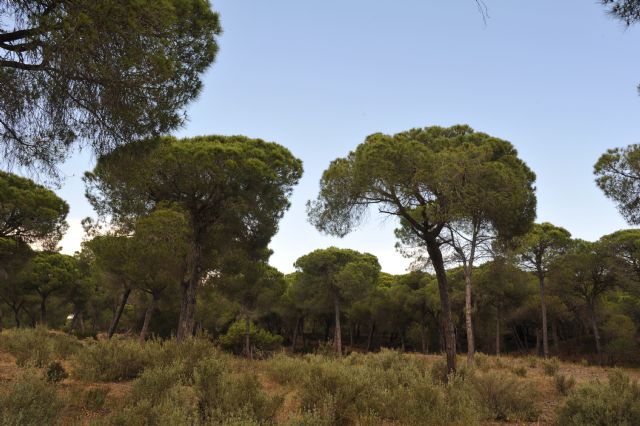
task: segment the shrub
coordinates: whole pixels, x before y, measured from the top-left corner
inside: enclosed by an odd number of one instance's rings
[[[520,377],[526,377],[527,373],[527,369],[525,367],[521,366],[517,367],[515,367],[512,369],[512,373],[517,376]]]
[[[181,372],[180,365],[176,364],[172,364],[167,366],[158,366],[144,370],[137,380],[134,383],[132,390],[132,396],[134,401],[147,400],[155,404],[159,403],[166,394],[169,389],[181,383]]]
[[[537,367],[538,363],[538,358],[534,356],[527,356],[525,359],[525,361],[528,367],[532,369]]]
[[[180,370],[181,378],[187,383],[193,383],[193,372],[195,367],[201,360],[214,355],[218,357],[222,356],[214,345],[212,341],[205,336],[200,336],[195,338],[190,338],[178,343],[175,339],[158,342],[154,344],[161,345],[162,349],[156,357],[154,366],[163,366],[172,364]]]
[[[596,380],[578,388],[571,393],[565,402],[558,410],[557,423],[563,425],[601,425],[605,426],[622,425],[637,425],[640,418],[640,388],[637,381],[630,381],[629,377],[617,369],[610,374],[608,383],[602,383]]]
[[[122,340],[113,339],[92,343],[76,354],[74,374],[78,378],[91,381],[118,381],[136,378],[146,367],[152,365],[161,350],[160,344],[153,341],[141,344],[137,341],[124,339]]]
[[[65,359],[77,351],[81,344],[74,338],[60,333],[50,332],[44,327],[37,327],[35,328],[17,328],[5,330],[0,334],[0,348],[1,348],[16,357],[16,364],[21,367],[30,366],[42,368],[55,359]]]
[[[83,407],[88,410],[92,411],[96,411],[102,409],[106,401],[107,396],[110,392],[109,387],[99,386],[97,387],[93,387],[87,390],[83,398]]]
[[[246,327],[246,321],[235,321],[229,328],[226,334],[220,336],[218,340],[222,347],[232,351],[237,354],[241,353],[245,343]],[[278,335],[274,335],[252,323],[251,321],[250,326],[250,339],[251,345],[261,351],[271,351],[275,350],[281,346],[283,338]]]
[[[554,376],[559,370],[560,364],[558,359],[556,358],[551,358],[542,362],[542,367],[545,374],[549,376]]]
[[[477,400],[484,412],[484,415],[487,420],[499,420],[503,421],[507,420],[532,421],[536,420],[539,413],[535,403],[536,395],[535,389],[529,386],[524,382],[517,380],[511,376],[503,373],[490,372],[485,374],[474,376],[472,382]]]
[[[557,374],[554,376],[554,380],[556,388],[561,394],[566,396],[571,390],[575,385],[575,378],[572,376],[566,376],[562,374]]]
[[[60,382],[68,377],[68,373],[66,371],[60,363],[56,361],[49,364],[46,370],[45,375],[45,379],[47,382],[55,384]]]
[[[301,382],[307,369],[307,362],[303,358],[290,356],[280,353],[266,361],[266,366],[267,372],[272,379],[281,384],[293,384]]]
[[[196,367],[194,373],[194,385],[199,415],[203,421],[211,423],[219,422],[230,417],[237,416],[254,420],[260,423],[272,422],[282,401],[279,397],[271,398],[264,393],[256,377],[247,373],[237,374],[224,373],[227,367],[221,359],[210,357],[200,362]]]
[[[483,353],[479,352],[475,353],[474,358],[475,366],[479,369],[483,371],[487,370],[490,366],[489,364],[490,358],[489,356]]]
[[[61,404],[58,398],[54,387],[48,384],[43,380],[33,371],[27,371],[14,382],[0,398],[0,416],[2,425],[38,426],[55,424]]]

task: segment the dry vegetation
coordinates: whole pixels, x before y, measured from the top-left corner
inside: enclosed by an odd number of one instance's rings
[[[446,369],[443,356],[407,354],[386,350],[373,354],[352,354],[339,359],[321,355],[290,356],[282,353],[265,360],[250,361],[221,352],[207,338],[196,338],[179,345],[174,341],[150,341],[142,344],[130,339],[83,341],[44,329],[14,329],[0,333],[0,425],[76,424],[81,425],[247,425],[272,424],[305,425],[463,425],[507,423],[520,424],[598,424],[603,425],[636,424],[640,418],[640,390],[636,382],[640,376],[640,371],[632,369],[612,369],[527,357],[495,357],[478,354],[475,368],[464,368],[444,382]]]

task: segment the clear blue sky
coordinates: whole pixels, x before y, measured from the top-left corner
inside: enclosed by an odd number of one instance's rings
[[[214,2],[224,28],[217,60],[204,77],[204,92],[188,109],[189,121],[176,135],[241,134],[282,143],[304,162],[305,174],[292,199],[292,205],[271,245],[274,252],[271,264],[289,273],[296,258],[316,248],[339,245],[377,254],[385,271],[400,274],[409,263],[394,251],[393,222],[373,212],[366,226],[341,240],[320,235],[306,220],[305,201],[316,196],[320,175],[332,159],[346,154],[372,132],[393,133],[415,127],[462,123],[512,142],[538,177],[538,219],[566,227],[574,236],[590,240],[626,226],[613,205],[594,184],[592,165],[607,148],[640,142],[640,99],[634,87],[640,82],[640,26],[628,29],[607,15],[596,0],[542,0],[538,1],[486,0],[490,17],[485,25],[472,0],[376,0],[273,0],[269,1],[221,0]],[[71,204],[71,233],[63,242],[64,252],[76,251],[80,242],[79,219],[94,213],[83,197],[82,173],[94,165],[89,154],[74,155],[63,168],[68,177],[58,193]]]

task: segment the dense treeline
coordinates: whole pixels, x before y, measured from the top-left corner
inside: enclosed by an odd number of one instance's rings
[[[54,249],[65,230],[68,205],[48,189],[7,172],[0,175],[2,264],[0,294],[3,328],[43,325],[82,335],[136,333],[141,341],[152,335],[184,339],[203,329],[224,347],[249,357],[285,344],[294,352],[325,350],[330,343],[337,355],[347,351],[375,351],[383,347],[429,353],[465,351],[471,364],[475,350],[488,353],[521,352],[586,358],[605,363],[637,363],[637,344],[640,315],[640,230],[621,230],[593,242],[573,239],[567,230],[548,223],[534,224],[535,208],[534,176],[509,143],[462,126],[418,129],[391,136],[374,134],[345,158],[334,161],[323,176],[319,199],[309,204],[310,220],[322,230],[343,236],[373,203],[383,214],[399,215],[399,250],[415,259],[415,271],[396,276],[382,272],[375,255],[331,247],[306,254],[297,259],[294,273],[285,275],[269,265],[268,245],[288,204],[288,197],[302,173],[301,162],[277,144],[241,137],[160,138],[127,145],[100,159],[95,169],[86,174],[87,196],[99,214],[99,221],[86,221],[87,239],[75,257],[61,254]],[[609,151],[596,165],[597,182],[608,193],[626,188],[629,173],[617,177],[618,167],[606,167],[613,161],[634,168],[628,147],[626,158]],[[620,209],[634,222],[633,210],[625,198]]]

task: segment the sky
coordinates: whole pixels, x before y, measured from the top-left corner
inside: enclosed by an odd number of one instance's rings
[[[224,30],[216,63],[203,75],[204,91],[187,109],[188,122],[174,134],[181,137],[209,134],[240,134],[281,143],[303,161],[305,172],[291,199],[291,206],[271,244],[271,265],[290,273],[297,258],[313,250],[334,245],[376,254],[385,272],[402,273],[411,263],[394,250],[394,221],[372,211],[367,222],[356,231],[341,239],[323,235],[307,222],[305,202],[317,196],[320,176],[331,160],[345,155],[373,132],[394,133],[417,127],[462,124],[512,142],[525,162],[537,174],[538,222],[548,221],[568,229],[574,237],[591,240],[627,226],[609,199],[594,184],[593,165],[606,149],[640,142],[640,97],[635,89],[640,80],[640,26],[628,28],[608,15],[596,0],[541,0],[535,1],[485,0],[489,16],[485,23],[473,0],[304,0],[214,0]],[[78,251],[82,237],[81,219],[95,214],[84,197],[83,172],[92,168],[96,161],[87,151],[74,154],[63,166],[64,185],[55,191],[70,204],[69,231],[61,243],[64,253]]]

